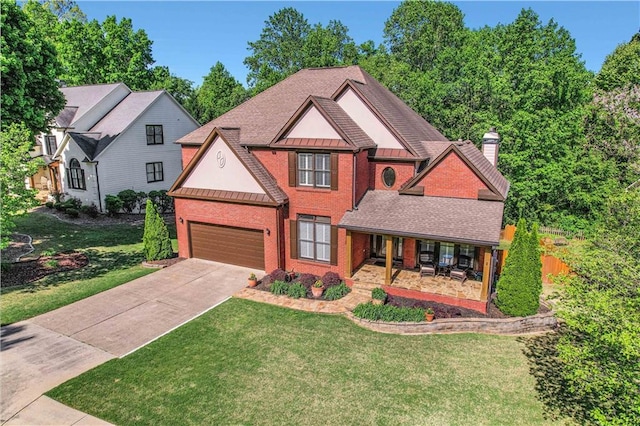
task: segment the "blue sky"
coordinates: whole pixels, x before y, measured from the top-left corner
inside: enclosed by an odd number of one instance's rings
[[[219,61],[245,86],[247,70],[242,61],[248,56],[247,43],[258,39],[267,17],[284,7],[294,7],[302,13],[310,24],[321,23],[326,25],[330,19],[339,20],[349,28],[351,37],[359,44],[370,39],[377,44],[382,42],[384,23],[400,2],[382,1],[301,1],[291,2],[269,1],[238,1],[228,2],[206,1],[81,1],[77,2],[90,19],[102,21],[109,15],[131,18],[136,29],[144,29],[153,42],[153,53],[156,64],[168,66],[172,73],[200,84],[212,65]],[[464,13],[466,27],[473,28],[511,23],[523,8],[533,8],[545,24],[552,18],[570,32],[588,69],[598,72],[607,55],[613,51],[618,44],[629,41],[633,34],[640,29],[640,1],[610,2],[580,1],[564,2],[464,1],[455,3]]]

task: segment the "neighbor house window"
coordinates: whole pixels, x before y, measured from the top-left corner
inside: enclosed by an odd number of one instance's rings
[[[163,162],[154,162],[152,163],[146,163],[146,167],[147,181],[148,183],[160,181],[163,181]]]
[[[298,184],[301,186],[312,186],[326,188],[331,188],[331,177],[330,154],[326,153],[299,153],[297,162],[298,166]]]
[[[316,260],[326,262],[330,262],[331,258],[331,226],[329,217],[325,217],[306,215],[299,215],[298,221],[299,258]]]
[[[45,138],[47,153],[47,155],[53,155],[57,149],[57,145],[56,136],[54,135],[46,135]]]
[[[73,158],[69,161],[69,166],[67,169],[67,179],[69,187],[73,189],[79,189],[86,190],[86,186],[85,179],[84,170],[81,168],[80,163],[77,159]]]
[[[146,131],[147,145],[152,145],[163,144],[163,125],[146,125]]]

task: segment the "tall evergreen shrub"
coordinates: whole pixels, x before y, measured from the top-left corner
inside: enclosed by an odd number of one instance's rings
[[[159,214],[155,205],[151,200],[147,200],[146,207],[145,222],[145,226],[143,238],[144,250],[145,257],[147,261],[157,260],[169,258],[173,256],[173,252],[169,235],[168,230],[162,218]]]
[[[539,306],[539,301],[542,290],[542,264],[540,256],[541,252],[540,247],[538,230],[538,226],[535,222],[532,226],[529,238],[529,249],[531,280],[532,301],[535,301],[535,309],[537,313]]]
[[[497,295],[496,304],[501,311],[510,316],[526,316],[535,314],[539,306],[539,298],[542,287],[540,273],[541,273],[537,237],[537,230],[534,226],[535,236],[531,235],[527,230],[525,219],[520,219],[517,225],[517,229],[506,260],[504,269],[497,284]],[[536,245],[533,249],[533,238],[536,238]],[[538,255],[537,261],[533,258]]]

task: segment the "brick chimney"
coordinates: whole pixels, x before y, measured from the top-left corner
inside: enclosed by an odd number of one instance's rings
[[[496,132],[496,128],[492,127],[488,132],[484,134],[482,142],[482,153],[489,161],[493,166],[497,166],[499,146],[500,140],[500,135]]]

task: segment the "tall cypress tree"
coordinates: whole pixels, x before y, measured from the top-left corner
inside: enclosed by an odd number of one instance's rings
[[[537,312],[539,305],[539,301],[542,290],[542,265],[540,257],[540,250],[538,228],[537,223],[534,223],[529,234],[529,264],[531,280],[530,282],[531,298],[532,307],[535,306],[535,311]]]
[[[147,261],[166,259],[173,256],[173,252],[169,235],[168,230],[162,218],[159,214],[155,205],[151,200],[147,200],[145,219],[145,226],[143,238],[144,249],[145,257]]]
[[[516,232],[506,261],[504,270],[497,284],[497,295],[496,304],[501,311],[510,316],[526,316],[536,314],[539,304],[539,292],[533,291],[536,285],[533,271],[535,267],[533,261],[532,238],[527,229],[526,221],[521,218],[518,222]]]

